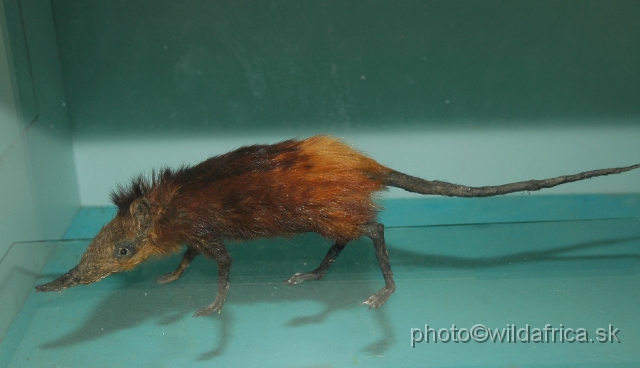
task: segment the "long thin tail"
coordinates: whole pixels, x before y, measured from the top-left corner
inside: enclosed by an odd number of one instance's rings
[[[482,197],[499,195],[516,192],[525,191],[535,191],[556,186],[562,184],[581,180],[594,177],[620,173],[640,168],[640,163],[632,166],[596,170],[584,172],[573,175],[561,176],[554,178],[539,180],[532,180],[495,186],[473,187],[464,186],[440,181],[431,181],[411,176],[395,171],[391,171],[385,178],[384,184],[388,186],[397,187],[412,192],[428,195],[439,195],[461,197]]]

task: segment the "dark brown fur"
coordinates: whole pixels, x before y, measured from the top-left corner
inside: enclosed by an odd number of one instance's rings
[[[130,187],[120,188],[111,198],[119,209],[118,215],[128,215],[130,203],[144,196],[151,204],[151,215],[155,224],[150,234],[159,248],[173,250],[173,244],[197,242],[211,236],[244,240],[256,238],[314,232],[334,240],[347,241],[360,237],[363,233],[360,225],[375,221],[377,208],[370,195],[383,188],[382,179],[390,170],[355,152],[336,140],[321,136],[302,141],[289,140],[275,145],[257,145],[242,148],[224,155],[211,158],[191,168],[184,167],[176,170],[165,169],[155,174],[149,180],[139,176]]]
[[[223,244],[226,239],[244,240],[258,237],[287,236],[313,231],[335,241],[321,265],[313,271],[294,275],[285,282],[292,285],[304,281],[322,278],[347,243],[364,235],[372,239],[385,281],[385,287],[364,302],[371,307],[381,307],[395,289],[384,238],[384,227],[376,222],[378,208],[372,199],[373,194],[392,185],[417,193],[472,197],[495,195],[526,190],[536,190],[590,177],[627,171],[640,166],[600,170],[569,176],[489,187],[472,188],[453,184],[416,178],[394,171],[359,153],[338,140],[328,136],[316,136],[305,140],[291,140],[272,145],[247,146],[217,157],[213,157],[195,166],[161,170],[152,174],[149,179],[139,175],[128,187],[122,187],[112,194],[112,200],[118,207],[117,215],[95,238],[77,267],[58,279],[37,287],[38,291],[58,290],[78,284],[94,282],[112,273],[131,269],[151,256],[174,253],[184,244],[188,249],[176,270],[161,277],[158,281],[164,283],[178,279],[198,253],[217,261],[219,271],[218,294],[214,303],[198,312],[195,316],[208,314],[221,308],[226,297],[231,259]]]

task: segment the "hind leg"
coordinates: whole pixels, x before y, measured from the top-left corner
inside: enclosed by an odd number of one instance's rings
[[[185,252],[181,261],[179,265],[173,272],[167,273],[157,278],[155,282],[162,284],[168,283],[179,279],[185,271],[195,257],[201,253],[193,248],[189,247],[186,252]]]
[[[216,260],[218,267],[218,290],[216,298],[214,302],[208,306],[196,312],[193,316],[194,317],[204,316],[220,310],[224,303],[229,287],[229,274],[232,260],[229,254],[221,240],[214,240],[206,245],[205,249],[203,251],[203,255],[208,258],[213,258]]]
[[[362,303],[369,306],[369,309],[374,308],[378,308],[384,304],[395,290],[395,285],[391,269],[386,245],[384,237],[384,225],[376,222],[364,225],[365,235],[372,239],[376,251],[376,255],[385,281],[385,286],[378,292],[367,299]]]
[[[316,269],[310,272],[304,273],[297,273],[283,283],[285,284],[294,285],[300,283],[304,281],[313,280],[317,280],[322,279],[332,264],[333,264],[337,257],[344,248],[347,243],[341,243],[336,241],[330,249],[321,263]]]

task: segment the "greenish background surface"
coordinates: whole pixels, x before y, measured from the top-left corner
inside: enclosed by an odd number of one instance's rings
[[[636,1],[267,1],[174,1],[54,0],[53,4],[82,205],[108,205],[108,193],[118,184],[155,167],[195,163],[246,144],[267,143],[324,132],[340,136],[384,164],[409,174],[470,185],[488,185],[561,175],[603,167],[640,163],[640,22],[640,3]],[[614,178],[600,179],[552,189],[549,193],[637,192],[640,174],[632,173]],[[403,191],[390,191],[389,198],[407,196]]]
[[[453,123],[487,121],[510,126],[514,120],[533,120],[556,124],[554,119],[637,118],[640,113],[640,4],[636,1],[568,1],[564,0],[486,1],[390,1],[187,1],[53,0],[66,88],[74,131],[89,134],[147,133],[155,129],[176,134],[209,132],[216,133],[252,129],[268,131],[319,127],[337,129],[398,129],[398,124],[423,127],[427,123],[447,128]]]
[[[2,336],[19,310],[33,283],[34,273],[38,273],[51,249],[44,247],[30,250],[18,249],[8,256],[8,251],[14,242],[61,238],[78,209],[80,203],[72,149],[71,134],[67,112],[64,106],[64,90],[51,3],[39,0],[23,2],[5,0],[0,7],[1,42],[0,49],[0,259],[3,265],[0,274],[0,334]]]

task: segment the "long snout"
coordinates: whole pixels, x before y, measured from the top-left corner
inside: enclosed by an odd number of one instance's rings
[[[37,292],[43,292],[56,291],[64,289],[75,286],[82,283],[80,273],[77,266],[67,272],[67,273],[52,281],[48,283],[38,285],[35,287]]]

